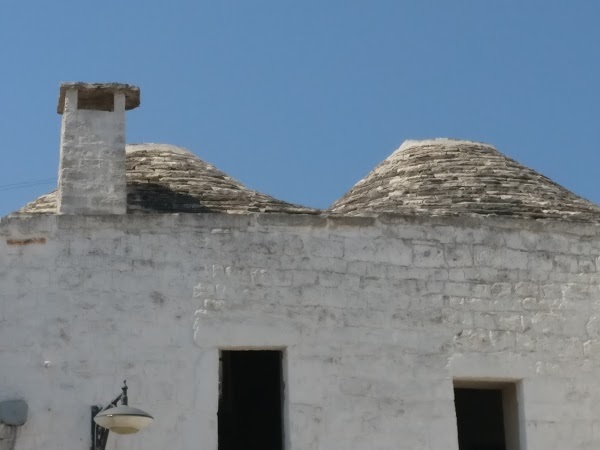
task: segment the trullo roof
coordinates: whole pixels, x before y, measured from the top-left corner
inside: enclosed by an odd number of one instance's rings
[[[420,140],[406,142],[328,209],[332,212],[351,215],[368,215],[384,213],[443,215],[500,215],[524,218],[550,218],[583,221],[600,221],[600,207],[578,196],[544,176],[507,157],[489,145],[476,142],[447,139]]]
[[[213,166],[205,162],[189,151],[172,145],[162,144],[135,144],[126,146],[127,201],[129,213],[193,213],[214,212],[237,213],[266,212],[295,213],[315,213],[313,209],[285,202],[247,188],[239,182]],[[57,200],[56,191],[42,196],[26,205],[12,215],[45,214],[56,214]]]

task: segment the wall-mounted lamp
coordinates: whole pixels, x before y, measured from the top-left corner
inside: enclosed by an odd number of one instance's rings
[[[91,450],[104,450],[107,442],[109,431],[119,434],[133,434],[144,428],[154,420],[152,416],[142,410],[128,406],[127,386],[125,380],[121,394],[117,397],[104,408],[97,406],[92,406],[92,421],[91,425],[92,439],[92,443]],[[122,405],[117,405],[120,399]]]
[[[28,405],[24,400],[20,399],[10,400],[0,401],[0,449],[4,448],[9,449],[14,449],[16,444],[17,432],[18,427],[23,425],[26,423],[28,414]]]

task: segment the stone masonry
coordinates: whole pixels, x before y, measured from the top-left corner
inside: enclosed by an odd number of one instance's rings
[[[596,450],[600,445],[600,208],[485,144],[444,139],[405,143],[325,212],[294,205],[250,189],[185,149],[163,144],[125,145],[125,111],[139,106],[139,89],[123,84],[63,83],[57,110],[63,115],[58,189],[35,200],[0,222],[0,405],[21,404],[23,414],[9,414],[0,425],[0,450],[58,450],[90,447],[90,406],[109,402],[123,379],[129,380],[129,403],[152,413],[157,421],[138,435],[109,437],[107,450],[218,449],[219,351],[279,349],[283,354],[283,432],[286,450],[459,450],[454,387],[507,386],[503,395],[506,450]]]
[[[61,86],[58,110],[63,116],[61,133],[59,179],[58,186],[58,214],[122,214],[126,212],[127,201],[125,169],[125,110],[127,106],[132,107],[130,98],[136,97],[139,104],[139,89],[127,85],[111,84],[98,84],[66,83]]]
[[[156,415],[156,423],[138,435],[110,440],[108,449],[217,449],[218,350],[232,348],[284,348],[286,450],[399,449],[458,450],[452,379],[509,380],[518,384],[520,450],[591,450],[600,446],[600,273],[600,227],[590,224],[479,217],[345,217],[318,215],[228,214],[162,215],[81,216],[52,215],[3,219],[0,223],[0,398],[24,398],[30,406],[30,419],[19,432],[16,449],[58,449],[86,447],[89,439],[89,405],[105,402],[123,377],[134,387],[129,401]]]

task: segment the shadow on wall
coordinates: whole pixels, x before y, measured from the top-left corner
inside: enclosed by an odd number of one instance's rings
[[[173,212],[196,213],[206,213],[215,212],[214,210],[202,204],[199,199],[190,195],[176,192],[162,185],[150,183],[127,183],[128,212],[143,211],[165,213]]]

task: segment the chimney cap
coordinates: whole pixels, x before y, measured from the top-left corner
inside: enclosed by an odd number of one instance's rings
[[[91,109],[103,111],[113,111],[114,93],[123,93],[125,96],[125,109],[128,110],[134,109],[140,105],[140,90],[137,86],[120,83],[96,83],[74,82],[62,82],[60,88],[57,111],[61,115],[64,111],[65,97],[66,91],[74,89],[78,91],[78,99],[86,105],[83,109]]]

